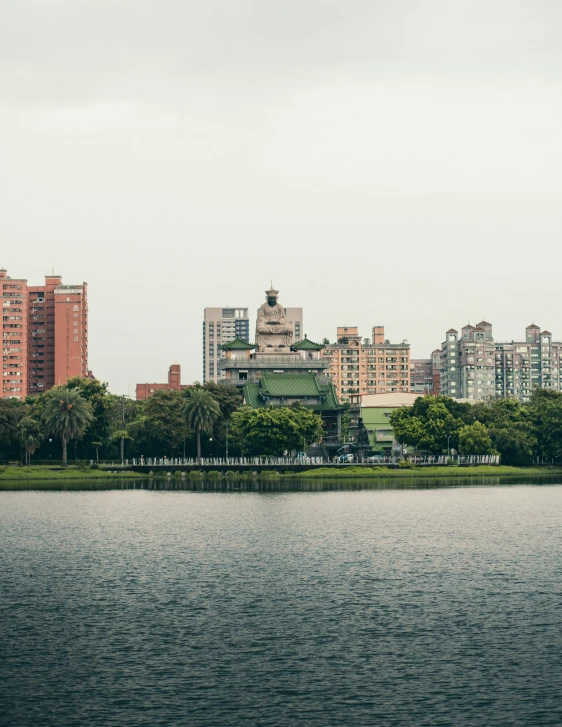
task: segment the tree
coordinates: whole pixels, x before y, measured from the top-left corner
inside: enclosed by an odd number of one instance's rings
[[[26,407],[19,401],[15,399],[0,399],[0,450],[3,458],[12,459],[19,457],[20,449],[20,439],[18,426],[21,420],[26,414]]]
[[[243,407],[232,415],[232,428],[234,440],[247,455],[274,456],[282,456],[286,451],[299,450],[306,444],[320,441],[323,433],[323,425],[321,417],[313,411],[301,406],[292,407],[271,407],[260,409],[253,409],[249,407]]]
[[[190,390],[184,408],[184,416],[187,427],[196,432],[197,442],[197,458],[201,460],[201,432],[212,432],[214,424],[219,417],[221,412],[219,405],[209,390],[197,388]]]
[[[94,453],[101,445],[96,446],[94,442],[101,442],[106,445],[112,441],[111,432],[116,426],[121,429],[121,402],[121,398],[108,392],[108,384],[93,378],[72,377],[67,381],[66,386],[69,390],[77,390],[85,401],[91,403],[93,418],[77,448],[79,458],[88,459],[93,459]],[[127,406],[134,406],[135,402],[127,402]]]
[[[21,418],[18,427],[18,431],[21,444],[25,452],[25,462],[29,466],[31,457],[40,445],[44,438],[44,434],[40,422],[28,416]]]
[[[514,466],[524,466],[532,464],[533,452],[537,442],[530,427],[520,426],[514,426],[507,428],[493,428],[489,429],[489,434],[494,447],[500,454],[502,464]]]
[[[181,391],[169,390],[157,391],[146,402],[138,402],[143,405],[136,408],[136,416],[127,426],[127,430],[131,432],[135,439],[134,449],[138,455],[142,454],[146,456],[161,456],[165,454],[172,456],[180,453],[183,449],[184,440],[188,432],[183,414],[185,399]],[[121,425],[117,428],[122,429]]]
[[[458,439],[460,453],[464,455],[482,455],[497,454],[487,429],[481,422],[476,422],[470,425],[466,425],[459,430]]]
[[[562,394],[548,389],[539,389],[534,391],[527,407],[528,416],[533,424],[537,443],[537,452],[541,457],[552,458],[562,456]]]
[[[391,413],[390,423],[394,431],[396,440],[403,444],[407,444],[417,449],[427,451],[433,454],[440,454],[451,448],[458,448],[458,434],[464,423],[462,418],[453,415],[449,409],[453,409],[456,414],[468,416],[464,409],[459,409],[447,401],[448,397],[428,397],[418,397],[413,407],[402,407]]]
[[[63,465],[67,465],[68,461],[67,454],[67,445],[70,440],[82,438],[88,426],[93,419],[92,406],[81,395],[76,389],[69,389],[65,387],[54,387],[48,394],[48,398],[43,415],[46,428],[48,433],[60,438],[62,443],[62,457]]]

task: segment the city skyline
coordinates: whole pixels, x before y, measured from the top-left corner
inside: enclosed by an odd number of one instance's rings
[[[498,339],[509,340],[529,321],[539,321],[556,335],[562,325],[557,316],[561,186],[558,160],[562,151],[562,131],[556,121],[562,113],[562,45],[555,31],[562,19],[562,5],[542,0],[517,5],[506,0],[465,4],[431,0],[422,4],[353,0],[353,12],[339,3],[269,3],[259,9],[249,0],[220,6],[185,0],[163,0],[155,13],[133,12],[129,3],[20,2],[0,6],[0,64],[3,214],[1,266],[35,281],[53,268],[67,280],[89,280],[91,369],[117,392],[134,394],[135,382],[157,380],[173,361],[181,362],[185,380],[201,379],[201,311],[206,305],[242,303],[256,309],[271,278],[288,303],[306,310],[306,331],[311,338],[327,337],[340,324],[366,331],[379,322],[398,340],[409,339],[412,358],[427,357],[453,322],[493,320]]]

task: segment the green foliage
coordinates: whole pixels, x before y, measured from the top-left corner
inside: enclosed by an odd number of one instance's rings
[[[414,465],[410,461],[406,460],[403,460],[399,462],[398,467],[402,469],[409,469],[413,468]]]
[[[0,455],[2,459],[11,460],[19,458],[21,443],[18,428],[20,422],[27,414],[26,407],[20,401],[13,399],[0,399]]]
[[[184,440],[188,433],[183,414],[185,400],[180,391],[167,390],[157,392],[145,402],[143,407],[136,409],[139,415],[129,424],[128,429],[135,440],[137,454],[147,456],[179,456],[183,451]]]
[[[77,457],[87,459],[96,459],[96,450],[102,449],[108,457],[113,457],[115,453],[115,448],[111,443],[112,439],[111,434],[115,426],[120,426],[121,416],[121,406],[122,398],[111,394],[108,390],[108,384],[92,378],[73,377],[66,383],[66,388],[78,391],[84,400],[90,404],[93,418],[76,448]],[[130,401],[125,403],[129,408],[135,403]],[[98,446],[93,442],[101,442]]]
[[[562,457],[562,393],[542,389],[534,391],[528,407],[529,418],[533,424],[537,441],[537,455],[546,458]]]
[[[44,438],[44,435],[41,423],[29,416],[25,416],[20,421],[18,425],[18,430],[21,446],[23,447],[26,457],[26,463],[30,465],[30,459],[41,443]]]
[[[350,421],[350,410],[349,403],[345,402],[344,405],[344,409],[341,416],[341,436],[343,442],[347,442],[349,433]]]
[[[472,404],[461,403],[443,396],[418,398],[412,407],[402,407],[391,414],[390,421],[398,441],[419,450],[434,454],[441,454],[447,451],[447,434],[451,448],[459,449],[462,454],[500,454],[502,463],[507,465],[524,466],[532,463],[534,454],[546,457],[562,457],[562,448],[556,444],[562,440],[562,396],[553,392],[541,390],[536,392],[530,404],[522,404],[516,399],[502,399]]]
[[[188,429],[195,431],[197,439],[197,457],[201,459],[201,432],[211,433],[215,423],[220,416],[221,412],[219,404],[210,391],[202,388],[195,388],[190,391],[184,406],[183,413]]]
[[[62,445],[62,455],[63,465],[67,465],[67,445],[70,440],[82,438],[88,426],[93,420],[92,405],[81,396],[78,390],[65,387],[55,387],[49,392],[47,402],[43,414],[43,419],[47,434],[51,434],[61,439]]]
[[[243,407],[232,415],[232,432],[234,440],[246,456],[281,456],[286,452],[303,449],[305,445],[309,445],[320,440],[323,433],[323,425],[321,417],[314,412],[302,406],[292,407],[270,407],[262,409],[253,409],[249,407]]]
[[[464,423],[463,417],[469,417],[464,409],[460,409],[446,397],[434,397],[429,396],[418,398],[413,407],[402,407],[391,413],[390,422],[398,442],[434,454],[441,454],[449,448],[458,448],[458,434]]]
[[[463,455],[486,455],[497,454],[492,443],[489,433],[485,425],[480,422],[466,425],[460,429],[458,438],[459,444],[459,452]]]

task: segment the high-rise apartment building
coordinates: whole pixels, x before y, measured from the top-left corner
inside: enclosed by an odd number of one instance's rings
[[[562,364],[562,343],[552,341],[552,334],[548,331],[541,331],[535,323],[527,327],[524,341],[494,342],[492,334],[492,325],[484,321],[475,326],[467,325],[462,329],[460,338],[455,329],[449,329],[441,348],[441,394],[457,398],[483,400],[501,397],[513,397],[523,401],[528,401],[534,388],[544,388],[561,391],[560,371]]]
[[[65,382],[73,376],[87,377],[88,373],[88,322],[87,285],[63,285],[61,276],[46,276],[45,286],[28,286],[26,280],[10,278],[5,270],[0,270],[0,296],[3,312],[3,374],[2,397],[24,398],[28,395],[40,393]]]
[[[3,362],[1,398],[14,398],[22,400],[26,397],[28,392],[27,359],[28,328],[27,295],[27,281],[23,279],[13,279],[9,278],[6,270],[2,269],[0,273],[0,300],[2,307],[2,344]]]
[[[336,388],[338,399],[354,404],[359,403],[361,395],[410,391],[410,349],[408,343],[391,344],[385,337],[383,326],[374,326],[371,339],[362,340],[356,327],[337,327],[337,343],[326,345],[322,352],[322,356],[330,358],[331,367],[326,374]]]
[[[203,382],[212,381],[218,382],[223,376],[218,367],[218,361],[225,356],[225,352],[221,349],[222,345],[231,342],[237,338],[247,343],[254,342],[256,318],[249,320],[249,308],[204,308],[203,335]],[[298,343],[303,337],[303,308],[287,307],[285,313],[288,320],[293,326],[294,332],[293,342]]]
[[[432,395],[437,396],[440,392],[440,357],[441,351],[438,349],[432,352],[431,358],[425,359],[411,359],[410,364],[410,392],[422,395]]]
[[[248,315],[248,308],[237,307],[231,308],[208,307],[204,309],[203,333],[203,382],[212,381],[216,382],[221,378],[218,368],[218,360],[224,356],[221,346],[238,338],[246,342],[250,342],[250,321]]]

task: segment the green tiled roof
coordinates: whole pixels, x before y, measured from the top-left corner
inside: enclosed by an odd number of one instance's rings
[[[313,342],[309,340],[305,333],[305,338],[292,346],[291,348],[294,350],[303,350],[305,351],[310,350],[314,350],[318,351],[323,349],[324,345]]]
[[[237,338],[232,341],[224,344],[220,346],[221,349],[226,350],[251,350],[256,348],[256,345],[248,343],[239,338]]]
[[[264,373],[260,380],[260,394],[278,397],[310,397],[319,396],[321,392],[319,386],[316,376],[313,374],[272,374]]]
[[[305,398],[319,399],[318,403],[308,407],[317,411],[338,410],[343,408],[338,401],[335,389],[332,384],[320,384],[315,374],[264,374],[259,382],[246,384],[243,391],[245,403],[254,408],[263,408],[279,397],[292,399]]]

